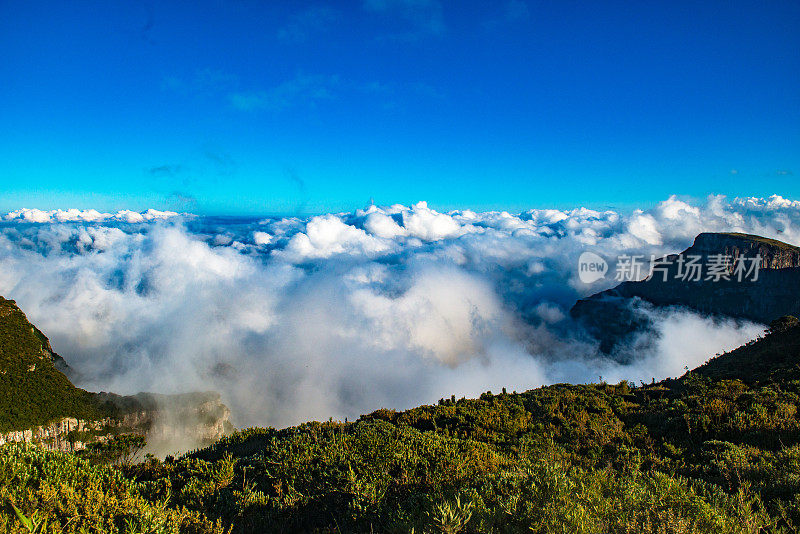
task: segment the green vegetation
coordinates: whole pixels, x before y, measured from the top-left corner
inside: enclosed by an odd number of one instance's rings
[[[80,451],[80,454],[90,459],[93,463],[100,464],[130,466],[138,459],[146,444],[145,436],[132,434],[124,434],[113,436],[109,438],[88,443],[85,451]]]
[[[632,384],[554,385],[522,393],[485,393],[477,399],[448,399],[402,412],[381,409],[350,423],[312,422],[288,429],[257,428],[240,431],[208,447],[162,462],[151,458],[134,466],[123,460],[138,444],[125,441],[108,444],[114,458],[88,453],[86,459],[17,445],[0,447],[0,504],[0,529],[26,533],[25,519],[45,532],[202,532],[395,533],[748,533],[759,534],[796,533],[800,520],[800,381],[794,371],[800,361],[800,323],[788,318],[774,324],[769,334],[676,379],[637,387]],[[119,466],[95,465],[115,461]]]
[[[725,379],[729,380],[741,377],[754,384],[793,380],[800,380],[800,337],[797,333],[800,322],[795,316],[784,316],[770,323],[770,334],[764,338],[753,340],[744,346],[714,358],[694,371],[699,374],[717,380]]]
[[[8,445],[0,448],[0,505],[4,509],[0,513],[0,532],[24,533],[29,532],[56,533],[143,533],[164,534],[174,532],[222,533],[222,528],[209,522],[196,513],[174,506],[167,506],[167,501],[149,501],[142,496],[142,485],[132,481],[116,468],[95,465],[68,453],[49,452],[31,445]]]
[[[92,394],[76,387],[55,367],[47,338],[30,323],[14,301],[0,297],[0,432],[32,428],[66,416],[84,419],[98,419],[103,417],[93,401]]]

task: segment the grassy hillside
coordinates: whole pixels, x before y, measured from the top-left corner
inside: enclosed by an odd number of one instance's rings
[[[164,462],[152,460],[122,470],[126,491],[165,522],[163,530],[133,530],[129,532],[170,532],[178,529],[170,513],[193,519],[180,529],[187,532],[212,532],[217,521],[234,532],[423,532],[699,533],[792,533],[800,523],[800,382],[787,369],[800,358],[784,349],[800,340],[800,327],[789,322],[771,334],[678,379],[635,387],[631,384],[555,385],[520,393],[486,393],[477,399],[443,399],[437,404],[404,411],[380,410],[349,423],[314,422],[287,429],[249,429],[225,438],[210,447]],[[70,492],[40,495],[40,487],[81,485],[83,478],[66,478],[57,471],[27,469],[18,460],[13,492],[2,489],[24,514],[42,513],[71,533],[89,525],[74,507]],[[97,501],[102,517],[127,517],[116,504]],[[758,357],[763,374],[754,382],[747,364]],[[0,450],[19,458],[33,453],[13,447]],[[20,526],[8,510],[2,519],[11,530]],[[96,468],[81,463],[78,474]],[[745,372],[737,378],[734,369],[741,364]],[[724,376],[708,370],[722,366]]]
[[[752,341],[745,346],[714,358],[696,370],[698,374],[719,380],[741,378],[749,383],[771,382],[791,379],[800,380],[800,336],[798,332],[800,321],[792,316],[786,316],[773,322],[770,327],[770,334],[763,339]]]
[[[31,428],[65,416],[88,419],[98,418],[99,414],[93,403],[91,394],[74,386],[54,365],[54,357],[50,350],[46,337],[28,321],[25,315],[13,301],[0,297],[0,432]]]

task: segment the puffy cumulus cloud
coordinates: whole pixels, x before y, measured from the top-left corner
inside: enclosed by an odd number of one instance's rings
[[[267,245],[272,242],[273,238],[269,233],[261,231],[253,231],[253,240],[256,245]]]
[[[374,210],[365,216],[364,229],[377,237],[391,239],[400,236],[407,235],[406,229],[399,224],[389,215],[380,211]]]
[[[453,367],[464,361],[484,354],[486,333],[495,332],[500,336],[513,319],[506,314],[497,295],[485,280],[471,276],[459,269],[428,266],[417,270],[412,276],[413,284],[400,295],[387,294],[375,288],[363,288],[351,293],[351,301],[363,316],[372,332],[378,334],[370,340],[376,348],[385,347],[411,349],[423,356]]]
[[[796,210],[800,209],[800,201],[786,199],[778,195],[773,195],[766,199],[755,197],[742,198],[734,201],[739,205],[751,211],[770,212],[776,210]]]
[[[615,285],[609,277],[585,286],[576,275],[577,258],[588,249],[612,261],[619,254],[661,255],[685,249],[700,231],[746,231],[800,245],[800,203],[779,197],[736,199],[715,196],[698,203],[672,196],[651,209],[626,213],[578,208],[570,210],[534,209],[522,213],[457,211],[439,213],[423,203],[378,207],[308,218],[286,217],[247,221],[181,216],[152,211],[105,214],[91,210],[14,211],[0,220],[0,294],[15,299],[79,374],[81,387],[130,393],[145,390],[167,393],[211,389],[221,391],[238,425],[286,425],[309,419],[354,417],[380,407],[404,408],[454,394],[467,395],[503,388],[522,390],[555,381],[644,380],[677,375],[719,352],[750,339],[760,331],[760,325],[715,321],[685,312],[649,310],[657,327],[612,359],[599,355],[596,344],[572,324],[567,312],[577,298]]]
[[[295,234],[289,241],[283,252],[289,257],[297,261],[303,261],[316,258],[327,258],[333,255],[347,254],[352,255],[372,255],[385,252],[391,248],[392,243],[384,239],[367,234],[364,230],[346,224],[336,215],[315,216],[306,224],[305,231]]]
[[[440,240],[458,236],[469,231],[469,225],[461,225],[452,217],[446,214],[438,213],[436,211],[429,209],[426,202],[419,202],[413,206],[411,210],[406,210],[402,211],[402,215],[403,225],[409,234],[423,240],[430,241]]]
[[[634,237],[649,245],[658,245],[662,244],[662,237],[658,228],[658,224],[653,215],[638,212],[628,221],[628,232]]]

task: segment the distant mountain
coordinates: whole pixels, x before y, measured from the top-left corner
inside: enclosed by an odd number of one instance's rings
[[[800,315],[800,248],[779,241],[758,236],[738,233],[701,233],[696,238],[692,246],[681,253],[667,256],[655,262],[655,269],[646,280],[626,281],[613,288],[578,301],[571,310],[571,315],[581,321],[593,335],[601,341],[601,349],[608,351],[633,333],[650,326],[646,314],[637,313],[637,307],[643,302],[659,307],[680,306],[705,314],[742,319],[767,324],[779,317],[787,315]]]
[[[14,301],[0,297],[0,444],[11,441],[37,442],[51,449],[70,451],[82,449],[87,443],[120,433],[146,435],[152,450],[188,449],[214,441],[233,429],[229,421],[230,411],[221,401],[219,394],[213,392],[166,395],[143,393],[133,396],[122,396],[111,393],[91,393],[74,386],[64,373],[69,368],[61,357],[53,351],[46,336],[30,322]]]

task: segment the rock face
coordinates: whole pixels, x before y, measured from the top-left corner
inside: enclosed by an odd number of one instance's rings
[[[754,257],[758,255],[762,258],[761,269],[769,269],[774,270],[800,267],[800,248],[783,242],[754,235],[738,233],[701,233],[696,237],[692,246],[681,254],[697,254],[707,257],[713,254],[727,254],[732,256],[735,261],[741,255],[748,257]]]
[[[137,423],[148,418],[147,413],[141,413],[127,414],[121,418],[106,418],[99,420],[86,420],[66,417],[56,421],[30,429],[6,432],[0,435],[0,446],[6,443],[19,442],[34,443],[50,450],[55,450],[65,452],[76,452],[86,448],[86,444],[95,441],[103,441],[104,437],[111,435],[116,432],[146,435],[146,427]]]
[[[577,301],[570,314],[584,323],[589,331],[601,340],[601,348],[608,352],[619,342],[631,334],[647,326],[648,317],[635,311],[639,302],[649,303],[657,307],[680,306],[705,314],[743,319],[766,324],[781,316],[800,314],[800,248],[778,241],[752,235],[732,233],[702,233],[697,236],[693,245],[678,255],[671,255],[661,259],[663,269],[654,272],[645,280],[623,282],[614,288]],[[686,261],[696,257],[696,263],[705,267],[725,259],[727,266],[714,275],[707,269],[700,273],[699,279],[687,275]],[[752,268],[758,257],[756,275]]]
[[[68,369],[63,359],[53,351],[46,336],[30,323],[14,301],[0,297],[0,445],[9,442],[33,442],[50,449],[71,452],[83,449],[92,441],[102,441],[115,434],[136,434],[145,436],[148,442],[148,451],[160,455],[182,451],[210,444],[234,429],[230,421],[230,411],[215,392],[166,395],[143,393],[132,396],[122,396],[111,393],[91,393],[75,387],[61,371]]]
[[[230,420],[230,411],[221,401],[219,393],[209,392],[178,395],[164,395],[141,393],[134,396],[122,396],[106,393],[97,394],[98,402],[115,404],[120,411],[114,416],[96,420],[87,420],[68,417],[29,429],[0,433],[0,445],[12,442],[23,442],[39,444],[45,448],[65,452],[75,452],[85,449],[87,444],[93,441],[105,441],[108,437],[119,434],[133,434],[145,436],[148,444],[146,450],[159,456],[209,445],[234,430]]]
[[[169,395],[150,393],[141,393],[131,396],[122,396],[111,393],[97,393],[97,401],[103,405],[110,408],[124,424],[135,429],[146,437],[148,444],[147,450],[159,456],[209,445],[235,429],[230,421],[231,412],[216,392],[195,392],[183,394]]]

